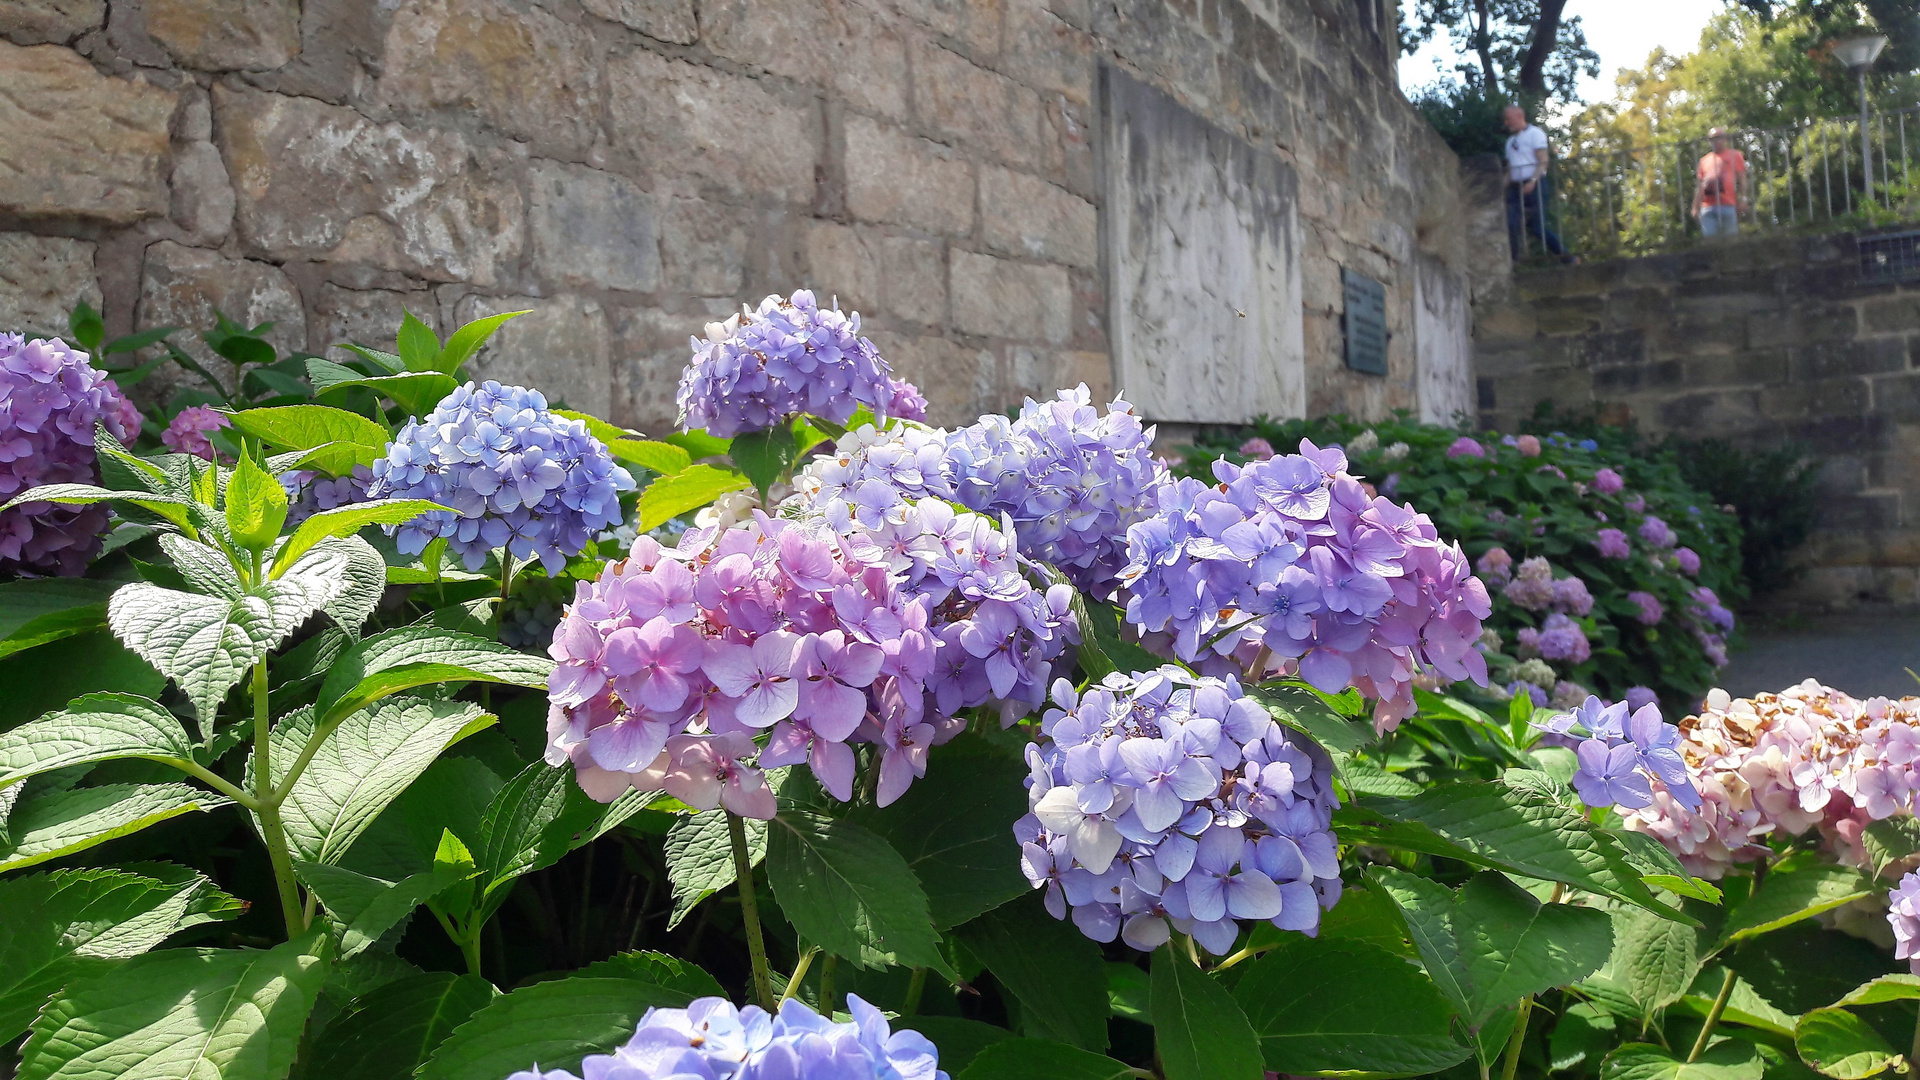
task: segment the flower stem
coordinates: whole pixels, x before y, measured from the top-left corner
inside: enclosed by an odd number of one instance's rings
[[[834,1012],[834,980],[838,959],[838,955],[829,953],[825,957],[822,967],[819,989],[819,1013],[830,1019]]]
[[[1730,966],[1726,971],[1721,988],[1709,1011],[1702,1028],[1686,1060],[1690,1063],[1697,1062],[1706,1050],[1711,1036],[1724,1012],[1736,983],[1737,976]]]
[[[913,970],[904,1002],[902,1006],[901,1015],[910,1017],[917,1013],[924,990],[927,977],[927,969],[923,967],[917,967]]]
[[[820,948],[814,947],[806,950],[801,956],[787,982],[786,988],[780,998],[781,1003],[797,995],[804,979],[808,972],[813,961],[821,952]]]
[[[752,868],[743,819],[730,811],[726,811],[742,913],[752,967],[755,997],[764,1008],[771,1012],[778,1008],[772,992],[769,968],[757,907]]]
[[[252,692],[254,706],[255,768],[255,800],[263,838],[266,843],[290,941],[306,930],[307,920],[294,876],[283,823],[278,811],[281,800],[274,797],[271,780],[267,661],[263,658],[254,666]]]
[[[1516,1026],[1507,1046],[1502,1071],[1502,1080],[1514,1080],[1516,1074],[1522,1047],[1527,1031],[1533,1004],[1532,995],[1521,1000]]]

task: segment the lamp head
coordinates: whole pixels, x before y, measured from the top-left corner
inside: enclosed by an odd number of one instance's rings
[[[1833,54],[1851,69],[1863,69],[1871,66],[1880,54],[1889,40],[1883,35],[1863,35],[1836,41],[1833,47]]]

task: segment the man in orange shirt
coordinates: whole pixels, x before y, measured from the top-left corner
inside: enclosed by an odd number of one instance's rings
[[[1746,162],[1741,152],[1729,148],[1727,132],[1722,127],[1715,127],[1708,133],[1712,150],[1700,158],[1697,167],[1697,182],[1692,209],[1705,237],[1732,236],[1739,232],[1739,215],[1747,210],[1751,200],[1750,184]]]

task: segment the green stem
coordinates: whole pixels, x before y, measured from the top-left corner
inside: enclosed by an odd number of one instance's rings
[[[200,780],[234,801],[249,811],[256,811],[259,804],[252,795],[230,781],[193,761],[176,758],[165,758],[164,763]]]
[[[307,930],[307,920],[294,875],[282,820],[278,811],[280,801],[274,797],[271,782],[267,662],[263,659],[254,666],[252,693],[254,703],[255,767],[255,809],[268,851],[290,940]]]
[[[1916,1025],[1908,1060],[1910,1069],[1920,1065],[1920,1018],[1917,1018]]]
[[[905,999],[902,1008],[902,1016],[911,1017],[917,1013],[924,990],[927,977],[927,969],[923,967],[917,967],[913,970]]]
[[[820,948],[814,947],[806,950],[801,956],[793,972],[787,982],[786,988],[780,999],[783,1004],[785,1000],[796,996],[804,979],[808,972],[813,961],[820,952]]]
[[[1730,966],[1726,971],[1721,988],[1709,1011],[1702,1028],[1686,1060],[1690,1063],[1697,1062],[1706,1050],[1711,1036],[1724,1012],[1736,983],[1737,976]]]
[[[1522,999],[1515,1029],[1507,1046],[1502,1071],[1502,1080],[1515,1080],[1522,1047],[1528,1028],[1534,998],[1529,996]]]
[[[838,959],[837,954],[826,954],[822,967],[819,991],[819,1013],[830,1019],[834,1012],[834,980]]]
[[[772,993],[769,967],[757,907],[752,868],[743,819],[729,810],[727,816],[742,914],[746,932],[752,968],[755,995],[761,1006],[771,1013],[778,1007]]]
[[[481,926],[469,927],[468,933],[459,941],[470,973],[479,977],[481,970],[482,956],[481,947]]]
[[[308,739],[279,783],[268,795],[273,805],[277,807],[289,797],[294,786],[321,746],[337,725],[329,724],[323,727],[317,727]]]

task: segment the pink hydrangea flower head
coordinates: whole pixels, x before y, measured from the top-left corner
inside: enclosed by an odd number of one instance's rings
[[[1608,495],[1617,493],[1624,488],[1624,479],[1619,473],[1609,467],[1603,467],[1595,472],[1592,488],[1597,494]]]
[[[1238,448],[1238,452],[1245,457],[1260,460],[1267,460],[1275,456],[1275,451],[1269,440],[1256,436],[1248,439]]]
[[[1699,555],[1691,549],[1686,547],[1675,548],[1674,555],[1676,564],[1681,571],[1689,576],[1697,576],[1701,567],[1701,560]]]
[[[1461,436],[1448,447],[1446,454],[1447,458],[1468,457],[1482,458],[1486,456],[1486,452],[1484,448],[1479,442],[1468,436]]]
[[[1503,586],[1512,579],[1513,560],[1511,556],[1503,547],[1495,546],[1482,555],[1476,564],[1476,569],[1480,577],[1491,587]]]
[[[0,504],[34,487],[64,483],[97,483],[96,427],[103,426],[114,439],[125,442],[139,433],[139,416],[113,382],[91,365],[88,354],[70,348],[57,339],[26,340],[19,335],[0,333]],[[75,507],[46,503],[28,503],[0,513],[0,574],[78,576],[99,549],[99,537],[110,522],[106,504]]]
[[[904,379],[889,376],[889,382],[892,392],[891,401],[885,413],[888,417],[924,423],[927,419],[928,401],[914,384]]]
[[[1630,541],[1622,530],[1610,527],[1598,530],[1595,543],[1596,549],[1602,557],[1613,559],[1628,559],[1631,555]]]
[[[1642,625],[1653,626],[1661,622],[1664,616],[1664,609],[1659,599],[1651,593],[1637,590],[1627,593],[1627,599],[1639,607],[1639,612],[1636,618]]]
[[[209,461],[216,461],[216,451],[206,433],[230,427],[230,421],[225,414],[206,406],[188,406],[175,415],[161,436],[163,444],[178,453],[188,454]]]
[[[1540,441],[1536,436],[1529,434],[1523,434],[1518,437],[1514,443],[1521,455],[1528,457],[1536,457],[1540,455],[1542,449]]]

